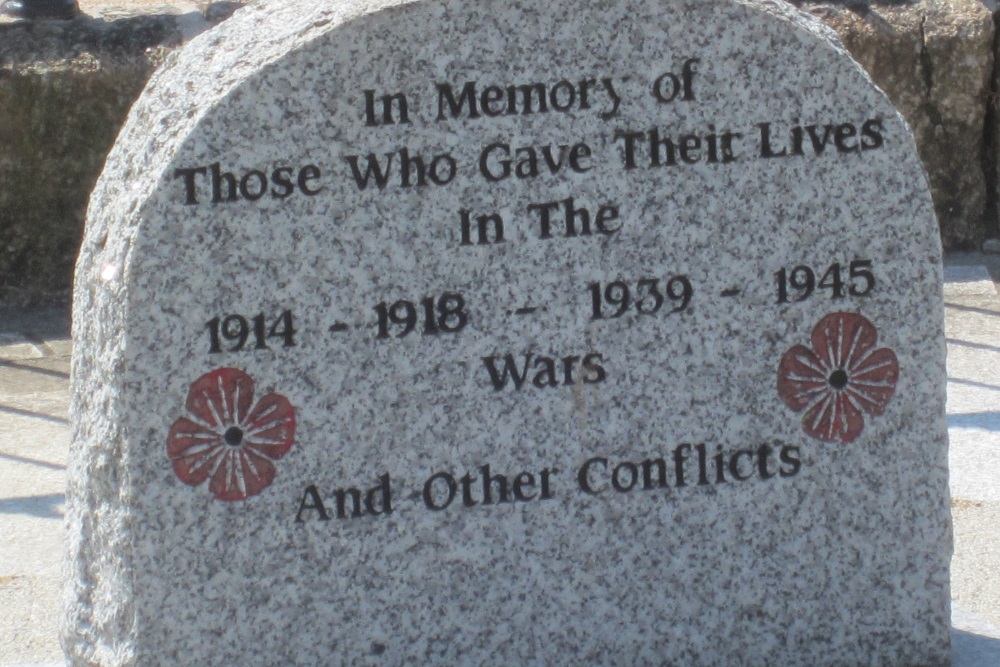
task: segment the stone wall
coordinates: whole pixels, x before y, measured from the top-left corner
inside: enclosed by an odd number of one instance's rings
[[[87,199],[125,116],[149,76],[169,48],[181,42],[171,23],[150,17],[117,22],[95,31],[74,22],[5,29],[0,36],[0,213],[0,286],[17,289],[32,297],[67,289],[82,230]]]
[[[130,7],[107,6],[71,21],[0,22],[0,299],[27,303],[68,298],[89,195],[130,107],[155,69],[182,42],[231,14],[239,5],[230,1],[203,5],[199,11],[186,13],[175,5],[144,5],[137,1]]]
[[[217,2],[197,7],[200,13],[185,13],[165,5],[140,5],[138,11],[83,16],[73,21],[0,24],[0,299],[29,302],[62,297],[68,294],[88,196],[129,107],[156,66],[185,39],[229,15],[240,3]],[[819,17],[839,33],[845,45],[891,99],[913,128],[928,175],[946,249],[978,248],[987,239],[1000,237],[997,208],[1000,143],[996,141],[998,74],[995,67],[997,7],[995,0],[844,0],[823,2],[796,0],[792,3]]]
[[[949,249],[978,248],[985,239],[1000,236],[996,216],[996,157],[992,152],[993,112],[997,89],[994,80],[996,7],[992,0],[894,0],[819,2],[807,1],[794,3],[825,21],[837,31],[849,51],[894,103],[913,130],[929,179],[945,247]]]

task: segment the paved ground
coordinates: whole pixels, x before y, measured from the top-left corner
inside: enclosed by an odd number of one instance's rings
[[[68,384],[70,349],[67,314],[54,310],[25,316],[0,308],[0,666],[20,665],[57,660],[60,656],[56,625],[59,602],[60,562],[62,548],[62,508],[68,440]]]
[[[64,477],[69,434],[67,417],[69,360],[68,313],[57,308],[25,314],[0,306],[0,667],[54,667],[61,664],[57,637]],[[948,343],[948,403],[955,551],[952,568],[954,667],[997,667],[1000,663],[1000,297],[995,280],[1000,281],[1000,255],[955,255],[948,258],[946,294],[946,327]]]
[[[1000,255],[955,255],[948,258],[946,270],[945,309],[948,356],[948,410],[952,504],[955,539],[955,552],[952,563],[953,622],[971,633],[960,636],[956,645],[963,649],[980,644],[991,657],[982,662],[983,667],[1000,665],[1000,297],[996,286],[1000,276]]]

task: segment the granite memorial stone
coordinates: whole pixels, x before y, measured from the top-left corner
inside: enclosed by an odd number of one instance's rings
[[[403,664],[834,665],[946,665],[949,658],[949,527],[939,238],[924,174],[906,124],[825,27],[785,4],[760,0],[607,0],[308,1],[252,6],[172,56],[133,109],[93,196],[76,278],[73,447],[67,512],[71,529],[64,644],[72,665],[318,665]]]

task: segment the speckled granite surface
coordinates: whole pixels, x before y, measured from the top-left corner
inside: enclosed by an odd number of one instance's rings
[[[823,26],[771,2],[325,2],[249,8],[172,56],[135,108],[93,197],[76,283],[73,444],[67,512],[71,527],[65,645],[74,665],[297,664],[943,665],[947,663],[949,527],[939,244],[924,175],[905,124]]]

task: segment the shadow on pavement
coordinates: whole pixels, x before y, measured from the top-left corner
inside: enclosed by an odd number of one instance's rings
[[[0,459],[5,459],[16,462],[29,464],[54,470],[65,470],[67,466],[60,464],[52,463],[45,461],[23,457],[8,453],[0,452]]]
[[[40,518],[53,519],[63,519],[63,513],[61,507],[65,500],[64,494],[51,494],[43,496],[38,496],[0,499],[0,514],[23,514]]]
[[[997,657],[1000,653],[1000,639],[981,635],[966,631],[952,629],[952,663],[966,667],[995,667]]]
[[[46,421],[63,425],[69,425],[68,419],[31,411],[3,405],[0,405],[0,412],[32,418],[40,419]]]
[[[957,428],[976,429],[996,432],[1000,432],[1000,412],[995,411],[987,412],[947,415],[948,428]]]
[[[959,340],[952,338],[946,338],[946,344],[994,352],[1000,352],[1000,346],[995,346]]]
[[[17,370],[22,370],[39,374],[67,379],[71,377],[68,372],[52,370],[8,360],[0,360],[0,367],[10,368]]]
[[[949,308],[957,310],[977,313],[992,316],[1000,316],[1000,311],[993,310],[945,302],[944,305],[947,310]]]
[[[950,377],[946,379],[948,383],[952,383],[969,386],[990,390],[1000,390],[1000,385],[995,385],[969,380],[965,380]]]

